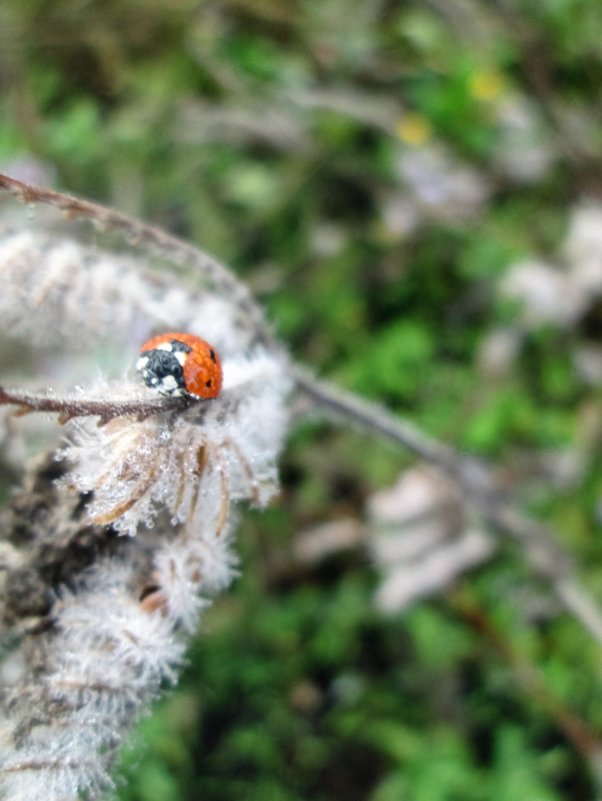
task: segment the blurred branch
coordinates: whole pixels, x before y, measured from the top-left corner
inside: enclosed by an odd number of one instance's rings
[[[438,468],[458,483],[464,493],[493,531],[518,543],[524,551],[527,561],[536,574],[549,583],[562,604],[598,642],[602,644],[602,612],[576,576],[570,555],[561,547],[550,529],[515,510],[512,505],[505,486],[499,481],[491,467],[476,458],[462,454],[450,446],[428,437],[408,422],[397,418],[381,407],[362,400],[352,393],[345,392],[317,379],[301,368],[295,367],[294,373],[298,389],[320,407],[335,417],[357,425],[403,447]]]
[[[522,690],[535,700],[540,707],[553,719],[560,730],[587,762],[592,776],[598,788],[602,787],[602,744],[598,732],[552,691],[537,666],[520,654],[508,639],[501,634],[487,614],[466,591],[454,593],[452,600],[454,608],[477,633],[484,638],[509,667]]]

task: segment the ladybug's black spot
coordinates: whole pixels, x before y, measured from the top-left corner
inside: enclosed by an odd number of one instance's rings
[[[179,340],[171,339],[170,344],[172,347],[172,351],[177,351],[189,353],[192,349],[190,346]]]
[[[211,387],[212,381],[211,379],[208,379],[205,384],[206,387],[209,388]]]
[[[209,354],[211,359],[215,364],[216,362],[216,357],[215,353],[213,349],[210,349]]]

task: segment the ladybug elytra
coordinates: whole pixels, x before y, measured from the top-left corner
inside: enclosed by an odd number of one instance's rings
[[[222,385],[222,370],[220,358],[211,344],[193,334],[170,332],[153,337],[142,345],[136,367],[146,385],[165,395],[173,397],[189,395],[196,398],[209,399],[215,398],[219,395]]]

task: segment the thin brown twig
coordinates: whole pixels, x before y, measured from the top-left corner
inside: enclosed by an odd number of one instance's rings
[[[0,405],[15,405],[19,409],[14,413],[19,416],[35,412],[48,412],[58,414],[61,425],[75,417],[92,416],[99,416],[99,425],[104,425],[114,418],[125,416],[133,416],[139,421],[155,414],[178,410],[184,410],[199,400],[185,397],[170,398],[166,397],[159,397],[155,399],[100,400],[83,397],[63,397],[33,393],[17,389],[8,389],[0,386]]]

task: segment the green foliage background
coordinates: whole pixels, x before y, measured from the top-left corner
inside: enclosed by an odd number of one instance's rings
[[[520,312],[495,290],[510,265],[527,255],[556,255],[575,203],[602,195],[600,113],[602,5],[596,0],[433,1],[273,0],[0,0],[0,159],[5,172],[34,158],[54,184],[165,226],[219,256],[248,281],[295,357],[364,396],[381,400],[431,434],[504,464],[530,511],[556,526],[592,592],[602,599],[602,547],[599,540],[601,392],[574,369],[574,349],[581,343],[599,343],[602,315],[600,299],[570,330],[541,325],[524,333],[519,353],[502,380],[484,380],[478,364],[479,349],[492,330],[517,324]],[[142,726],[122,763],[121,801],[335,801],[545,801],[593,799],[600,791],[601,664],[599,650],[575,622],[560,614],[527,615],[525,597],[551,604],[547,590],[528,573],[518,552],[505,545],[493,561],[464,578],[444,596],[427,600],[398,616],[384,617],[372,604],[378,576],[366,558],[335,557],[313,570],[286,570],[297,531],[322,521],[361,516],[365,499],[411,462],[383,445],[352,432],[309,424],[294,434],[284,459],[282,500],[267,512],[246,515],[239,531],[240,579],[206,616],[181,685]],[[418,208],[418,221],[404,231],[387,222],[391,200],[410,197],[398,170],[401,155],[435,144],[477,171],[487,196],[471,213],[442,216]],[[542,143],[553,142],[555,156],[535,180],[518,180],[501,170],[496,158],[502,134],[497,109],[512,92],[531,102]],[[577,452],[586,463],[583,481],[564,490],[550,489],[543,475],[523,477],[522,456]]]

